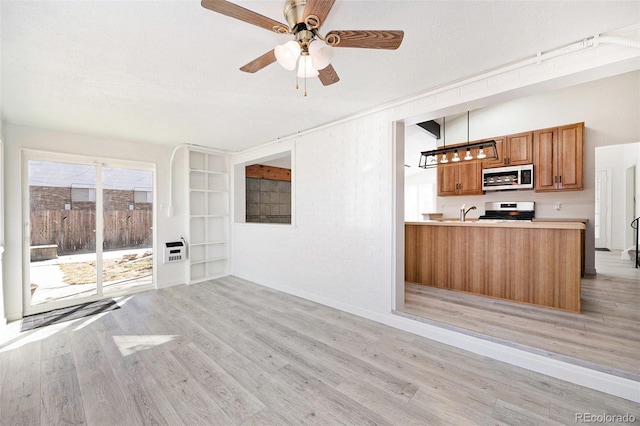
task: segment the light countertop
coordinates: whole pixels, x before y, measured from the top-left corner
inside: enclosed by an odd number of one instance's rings
[[[508,220],[509,221],[491,220],[476,220],[478,219],[462,222],[455,220],[434,220],[415,222],[405,222],[405,225],[438,226],[479,227],[502,228],[521,228],[544,229],[566,229],[585,230],[585,224],[579,220],[573,221],[542,221],[538,220],[532,221]]]

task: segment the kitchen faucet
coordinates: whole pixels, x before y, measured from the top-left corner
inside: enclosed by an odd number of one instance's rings
[[[475,205],[465,210],[465,204],[463,204],[460,210],[460,220],[461,222],[465,222],[466,217],[467,213],[471,210],[475,210],[476,208],[476,206]]]

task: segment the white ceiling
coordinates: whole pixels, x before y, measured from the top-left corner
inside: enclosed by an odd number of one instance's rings
[[[2,46],[1,51],[2,116],[6,122],[166,144],[192,143],[236,151],[252,147],[445,84],[483,71],[599,34],[617,30],[640,22],[640,1],[371,1],[337,0],[321,31],[356,29],[404,29],[404,42],[397,51],[337,48],[332,63],[342,81],[324,88],[316,78],[307,81],[308,98],[295,88],[295,75],[275,63],[255,74],[241,73],[238,68],[289,38],[204,9],[198,1],[0,1]],[[284,23],[282,1],[234,1],[239,5]]]

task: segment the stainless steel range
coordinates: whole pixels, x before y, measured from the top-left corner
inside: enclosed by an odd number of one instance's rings
[[[530,221],[535,218],[535,202],[522,201],[518,202],[485,202],[485,214],[480,216],[478,220],[526,220]]]

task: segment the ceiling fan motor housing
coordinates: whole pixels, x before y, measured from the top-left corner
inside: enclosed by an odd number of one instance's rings
[[[298,24],[304,24],[304,18],[305,20],[304,12],[306,4],[306,0],[286,0],[284,10],[284,16],[289,26],[295,34]],[[305,24],[303,29],[307,29]]]

